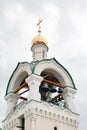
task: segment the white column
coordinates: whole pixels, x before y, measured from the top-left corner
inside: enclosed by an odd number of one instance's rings
[[[30,117],[30,122],[31,130],[35,130],[36,124],[36,118],[34,114],[31,114]]]
[[[20,97],[20,95],[12,93],[9,93],[5,98],[5,99],[7,102],[7,110],[6,114],[8,115],[9,113],[13,113],[16,106],[17,102]]]
[[[40,101],[40,98],[39,87],[40,86],[42,79],[43,81],[43,77],[33,74],[29,76],[26,80],[26,81],[28,84],[30,89],[28,97],[28,100],[33,100],[31,99],[35,100]]]
[[[73,112],[76,112],[76,109],[74,103],[73,104],[75,94],[76,92],[76,90],[70,87],[66,86],[66,88],[64,88],[63,92],[63,96],[65,100],[65,107],[69,109]]]

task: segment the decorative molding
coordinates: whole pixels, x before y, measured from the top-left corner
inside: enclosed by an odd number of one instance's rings
[[[3,126],[3,130],[8,130],[12,128],[15,128],[16,124],[17,126],[18,121],[18,117],[19,117],[24,114],[24,116],[25,120],[26,120],[30,119],[32,123],[33,120],[34,122],[35,123],[38,118],[40,118],[44,119],[49,120],[55,123],[58,122],[56,123],[61,123],[62,126],[62,124],[64,125],[68,125],[74,127],[78,127],[79,122],[78,121],[78,115],[66,109],[63,110],[58,107],[50,106],[51,105],[44,102],[42,103],[37,104],[39,103],[34,101],[33,102],[33,110],[32,107],[30,104],[30,101],[29,104],[27,104],[26,108],[24,103],[23,106],[24,104],[24,107],[20,107],[20,109],[18,110],[17,109],[14,111],[16,112],[12,114],[8,119],[4,120]],[[19,111],[20,112],[17,112],[15,111]],[[36,104],[36,105],[34,104],[35,102]]]

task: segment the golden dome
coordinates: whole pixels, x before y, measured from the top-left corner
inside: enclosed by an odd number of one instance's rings
[[[37,36],[33,38],[32,42],[32,46],[38,44],[42,44],[47,45],[48,42],[47,41],[45,37],[41,35],[41,26],[40,25],[42,21],[40,18],[39,21],[37,25],[38,27],[38,35]]]
[[[40,44],[44,44],[47,45],[48,43],[45,37],[41,35],[37,35],[37,36],[33,38],[32,43],[32,45]]]

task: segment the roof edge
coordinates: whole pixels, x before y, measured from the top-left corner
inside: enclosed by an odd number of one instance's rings
[[[43,59],[37,62],[34,67],[32,71],[33,74],[34,72],[34,71],[38,63],[39,64],[41,62],[45,61],[49,61],[53,60],[64,69],[69,76],[72,82],[74,89],[77,90],[75,86],[75,84],[71,75],[66,68],[62,65],[53,57],[54,58],[48,59]]]
[[[18,63],[16,67],[11,75],[7,84],[5,96],[9,93],[8,92],[9,86],[13,76],[20,65],[21,64],[25,64],[26,63],[30,65],[30,63],[28,62],[18,62]]]

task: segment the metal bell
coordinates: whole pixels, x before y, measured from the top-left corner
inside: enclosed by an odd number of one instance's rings
[[[56,88],[54,87],[56,86],[52,86],[50,89],[50,92],[53,93],[57,92]]]
[[[62,89],[60,87],[58,90],[58,93],[63,93]]]
[[[63,96],[62,95],[61,100],[64,100]]]
[[[41,86],[41,90],[40,88],[41,92],[48,92],[50,90],[47,83],[45,82],[43,82]]]
[[[58,102],[60,102],[62,100],[61,97],[59,97]]]
[[[64,100],[63,96],[60,96],[58,100],[59,101],[60,101]]]

